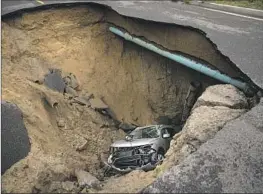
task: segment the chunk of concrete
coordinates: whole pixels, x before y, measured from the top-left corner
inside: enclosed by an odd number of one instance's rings
[[[187,120],[182,130],[179,135],[174,136],[170,144],[170,148],[166,154],[166,157],[163,163],[164,168],[168,168],[174,164],[178,164],[181,162],[187,157],[194,152],[204,143],[215,136],[216,133],[221,130],[224,125],[228,122],[232,120],[237,118],[246,112],[246,99],[242,92],[238,91],[235,87],[228,85],[216,85],[207,88],[204,94],[197,100],[196,104],[193,109],[190,116]],[[230,94],[234,94],[237,100],[230,98],[226,95],[226,91]],[[224,91],[225,93],[221,94],[216,92],[217,87],[222,93]],[[211,93],[211,97],[207,96]],[[238,107],[241,109],[236,109]]]
[[[82,141],[82,144],[78,145],[78,148],[77,146],[76,151],[82,151],[86,149],[88,145],[88,141],[86,139],[83,143]]]
[[[90,99],[91,106],[93,109],[97,109],[100,110],[109,108],[108,105],[105,104],[101,99],[97,98],[92,98],[94,99]]]
[[[175,136],[171,142],[170,148],[166,154],[166,157],[163,163],[164,166],[168,168],[173,165],[181,162],[192,153],[198,149],[200,145],[201,145],[210,139],[213,138],[216,133],[228,122],[242,115],[246,111],[243,109],[231,109],[227,107],[220,106],[214,107],[202,106],[193,110],[191,115],[188,119],[179,136]]]
[[[244,109],[248,108],[248,103],[244,93],[235,87],[231,85],[227,84],[224,84],[220,85],[216,85],[208,87],[198,99],[196,103],[195,104],[193,109],[198,107],[201,106],[223,106],[235,109]]]
[[[78,94],[77,91],[72,88],[73,87],[67,86],[65,88],[65,93],[69,94],[75,97],[79,95]]]
[[[58,127],[62,127],[61,128],[65,127],[66,123],[64,119],[63,118],[59,118],[58,117],[57,122]]]
[[[174,166],[159,177],[150,185],[141,191],[141,193],[261,193],[263,190],[263,135],[262,125],[263,102],[261,99],[261,103],[245,114],[238,118],[228,123],[216,134],[214,138],[208,141],[204,144],[194,153],[185,159],[181,164]]]
[[[85,98],[81,97],[76,97],[72,100],[75,100],[73,101],[81,105],[91,106],[91,103],[89,102],[90,101]]]
[[[65,84],[70,87],[74,89],[76,89],[80,86],[79,82],[74,74],[70,73],[65,77],[63,79]]]
[[[75,174],[77,178],[79,184],[82,188],[84,186],[88,188],[100,188],[100,181],[95,177],[88,172],[87,172],[83,170],[75,170]]]

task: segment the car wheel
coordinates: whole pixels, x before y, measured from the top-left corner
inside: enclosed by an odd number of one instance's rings
[[[157,153],[157,161],[162,161],[164,158],[164,154],[163,150],[159,150]]]

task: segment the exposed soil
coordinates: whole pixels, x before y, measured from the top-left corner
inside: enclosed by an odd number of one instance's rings
[[[78,93],[92,93],[97,97],[101,97],[116,115],[118,120],[139,125],[153,124],[159,116],[168,116],[175,124],[180,122],[184,101],[191,81],[201,81],[203,89],[218,82],[167,59],[123,40],[117,37],[108,30],[109,26],[116,25],[138,36],[146,37],[149,41],[171,50],[184,53],[198,60],[204,60],[214,68],[227,73],[233,77],[242,77],[241,73],[232,63],[219,53],[213,44],[205,38],[204,34],[195,30],[172,25],[155,23],[124,17],[113,11],[100,6],[90,5],[86,6],[63,7],[54,9],[40,10],[24,13],[7,18],[2,21],[2,99],[17,104],[24,114],[24,120],[32,145],[30,154],[23,160],[15,165],[2,176],[2,189],[8,192],[32,192],[33,187],[44,177],[43,173],[50,169],[53,173],[49,180],[58,181],[74,180],[74,170],[78,168],[87,170],[98,178],[102,178],[101,167],[101,161],[105,156],[111,143],[116,140],[124,137],[124,133],[116,128],[113,121],[90,108],[85,107],[75,103],[70,105],[67,97],[60,93],[50,90],[46,86],[35,83],[31,80],[40,79],[48,72],[48,68],[58,68],[64,72],[73,73],[78,78],[81,87]],[[109,180],[105,184],[103,192],[136,192],[151,182],[155,177],[152,171],[147,176],[143,173],[134,172],[123,177]],[[58,109],[49,108],[43,100],[44,94],[53,95],[58,101]],[[80,152],[76,151],[76,146],[86,140],[89,146],[85,150]],[[57,119],[64,119],[65,127],[57,127]]]

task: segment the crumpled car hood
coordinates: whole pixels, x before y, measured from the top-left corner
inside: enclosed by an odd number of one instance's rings
[[[115,142],[110,146],[115,147],[133,147],[145,145],[154,143],[157,138],[144,138],[142,139],[136,139],[131,141],[121,140]]]

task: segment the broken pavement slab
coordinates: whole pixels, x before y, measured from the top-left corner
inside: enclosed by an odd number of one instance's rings
[[[203,105],[208,106],[223,106],[235,109],[246,109],[248,108],[248,104],[247,99],[243,92],[240,91],[240,90],[233,86],[228,84],[220,84],[222,85],[217,85],[208,87],[202,94],[198,99],[193,108],[194,109],[198,107]]]
[[[80,84],[78,80],[74,74],[72,73],[68,73],[63,79],[64,82],[67,86],[72,88],[76,90],[80,90]]]
[[[166,157],[163,163],[163,167],[168,168],[174,165],[179,164],[187,157],[194,152],[204,143],[215,136],[216,133],[228,122],[239,117],[247,111],[247,107],[246,98],[243,93],[234,87],[230,85],[221,84],[223,85],[216,85],[208,87],[204,93],[197,100],[196,104],[200,104],[198,106],[194,105],[194,107],[181,132],[174,136],[170,144],[170,149],[166,152]],[[234,95],[233,97],[229,98],[228,94]],[[211,96],[206,94],[213,94]]]
[[[91,100],[90,98],[90,103],[92,108],[94,109],[101,110],[109,108],[108,105],[107,105],[99,98],[92,98]]]
[[[262,168],[263,160],[263,155],[258,153],[263,153],[263,137],[262,123],[263,101],[261,98],[261,103],[248,112],[240,117],[226,124],[215,136],[215,137],[204,144],[194,153],[185,159],[181,164],[174,166],[159,177],[150,185],[141,191],[140,193],[196,193],[202,193],[206,192],[211,193],[261,193],[263,189],[263,172]]]
[[[75,102],[81,105],[84,105],[89,107],[90,105],[91,107],[91,103],[89,102],[90,101],[85,98],[81,96],[82,97],[77,97],[73,98],[73,102]]]
[[[65,89],[65,93],[66,93],[73,96],[74,97],[78,96],[78,94],[76,90],[69,86],[66,86]]]
[[[14,164],[20,160],[27,156],[31,148],[31,146],[27,130],[24,124],[21,110],[14,104],[5,101],[1,101],[1,109],[2,113],[1,120],[2,121],[1,126],[1,134],[3,138],[1,143],[2,149],[1,160],[2,158],[1,165],[1,174],[2,174]]]

